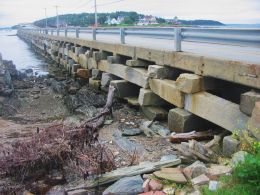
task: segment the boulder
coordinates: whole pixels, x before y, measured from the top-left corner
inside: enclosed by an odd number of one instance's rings
[[[225,136],[223,140],[223,154],[228,157],[231,157],[231,155],[238,151],[240,143],[240,141],[236,139],[231,136]]]
[[[255,103],[258,101],[260,101],[260,94],[254,91],[251,91],[241,94],[240,103],[240,109],[241,111],[249,116],[251,116],[253,110],[255,106]]]
[[[143,192],[142,184],[143,186],[143,181],[140,175],[137,176],[129,177],[126,177],[119,180],[109,187],[103,192],[103,195],[115,194],[134,195],[138,194]]]

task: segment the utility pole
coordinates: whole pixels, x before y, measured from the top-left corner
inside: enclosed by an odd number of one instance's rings
[[[59,27],[59,21],[58,8],[59,6],[56,5],[55,8],[56,6],[56,24],[58,30]]]
[[[98,27],[98,23],[97,14],[97,5],[96,0],[94,0],[95,14],[95,27]]]
[[[47,8],[43,8],[45,9],[45,28],[47,29],[48,24],[47,23]]]

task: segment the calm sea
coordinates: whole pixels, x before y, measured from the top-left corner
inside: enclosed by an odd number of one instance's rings
[[[25,69],[29,69],[30,68],[34,70],[34,72],[38,72],[38,74],[47,74],[47,71],[48,65],[42,57],[37,55],[31,50],[30,46],[18,37],[16,35],[16,31],[14,30],[0,30],[0,52],[2,55],[3,59],[8,60],[12,60],[16,66],[19,70]]]

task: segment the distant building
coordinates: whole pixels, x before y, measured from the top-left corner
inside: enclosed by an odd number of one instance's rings
[[[112,17],[112,20],[110,16],[108,16],[106,21],[105,24],[112,25],[117,25],[121,24],[124,20],[124,17],[122,16],[118,16],[118,18],[117,19],[113,18]]]
[[[172,19],[166,19],[166,22],[174,25],[178,25],[181,24],[179,21],[178,17],[176,16]]]
[[[144,18],[139,19],[138,23],[137,24],[137,25],[142,26],[154,24],[158,24],[156,17],[155,17],[151,15],[147,16],[149,15],[142,17]]]

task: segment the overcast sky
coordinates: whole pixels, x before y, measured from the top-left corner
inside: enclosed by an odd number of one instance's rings
[[[122,0],[122,1],[110,4],[108,3],[118,1],[116,0],[97,0],[98,8],[98,12],[129,11],[135,11],[140,13],[149,14],[166,18],[173,18],[175,15],[182,19],[208,19],[217,20],[224,23],[260,23],[260,0]],[[18,23],[31,22],[45,17],[44,8],[47,8],[47,16],[55,16],[55,9],[54,5],[59,5],[59,14],[73,13],[92,12],[94,11],[93,4],[94,0],[0,0],[0,26],[5,26],[14,25]]]

